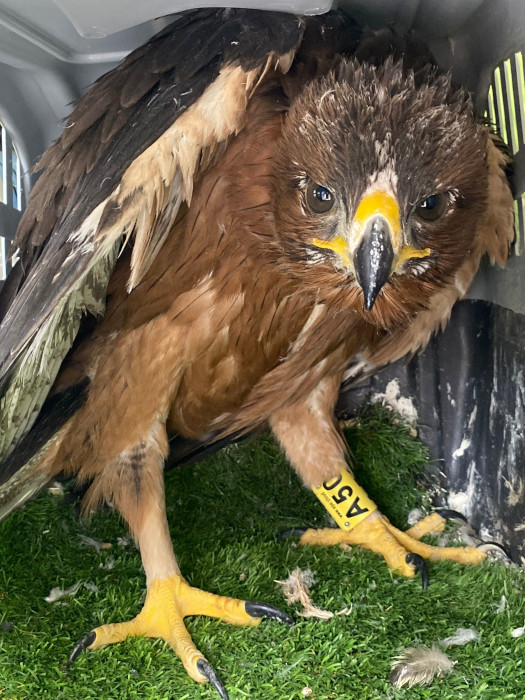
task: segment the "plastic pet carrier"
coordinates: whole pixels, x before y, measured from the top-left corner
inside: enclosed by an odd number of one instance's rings
[[[484,539],[502,542],[516,562],[524,562],[525,498],[525,254],[525,64],[525,1],[517,0],[357,0],[337,4],[373,28],[390,24],[402,30],[415,29],[427,42],[441,66],[451,71],[455,80],[473,93],[479,113],[486,116],[506,141],[514,157],[515,220],[516,240],[506,270],[483,265],[467,298],[456,305],[448,328],[432,341],[425,352],[408,363],[393,364],[356,391],[342,393],[340,407],[344,413],[366,398],[383,396],[400,406],[408,404],[414,408],[421,437],[429,446],[442,475],[441,502],[465,514]],[[128,0],[0,0],[0,278],[4,279],[13,263],[7,253],[34,178],[29,169],[61,130],[61,120],[70,112],[70,103],[80,96],[97,77],[114,66],[130,51],[171,21],[174,13],[198,5],[221,4],[162,0],[135,2]],[[237,6],[284,10],[310,14],[326,12],[333,4],[319,1],[274,2],[232,3]]]

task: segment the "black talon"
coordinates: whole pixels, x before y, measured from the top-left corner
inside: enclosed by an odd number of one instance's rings
[[[266,618],[278,620],[290,626],[294,626],[295,622],[292,617],[275,607],[271,605],[264,603],[249,601],[245,601],[245,610],[251,617],[258,618],[266,617]]]
[[[68,659],[67,668],[70,668],[73,663],[80,654],[84,651],[92,644],[93,644],[96,638],[96,631],[92,631],[87,634],[76,644],[71,653]]]
[[[281,540],[285,540],[297,536],[302,536],[306,532],[308,528],[291,528],[281,532],[279,536]]]
[[[413,565],[421,574],[422,586],[423,591],[428,587],[429,583],[429,578],[427,565],[425,561],[421,555],[411,552],[407,554],[405,559],[406,563]]]
[[[223,700],[229,700],[229,697],[216,671],[206,659],[201,658],[196,661],[196,666],[199,672],[204,675],[217,691],[222,699]]]
[[[453,519],[460,520],[464,523],[468,523],[467,518],[461,513],[457,511],[451,509],[443,508],[439,508],[434,511],[444,519]]]

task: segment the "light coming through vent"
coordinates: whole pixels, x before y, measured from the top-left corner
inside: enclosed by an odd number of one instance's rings
[[[0,122],[0,282],[4,280],[15,261],[7,257],[10,249],[18,221],[20,217],[19,213],[22,209],[23,192],[22,188],[21,165],[17,150],[5,127]]]
[[[488,111],[484,114],[508,146],[514,156],[520,151],[525,150],[525,80],[524,61],[522,52],[516,52],[512,57],[505,60],[495,69],[492,82],[488,94]],[[518,192],[514,203],[515,215],[516,240],[514,248],[514,254],[519,255],[523,252],[525,237],[525,192]]]

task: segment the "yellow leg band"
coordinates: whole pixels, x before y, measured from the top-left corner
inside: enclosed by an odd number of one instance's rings
[[[313,488],[313,491],[342,530],[349,531],[373,513],[377,508],[376,504],[370,499],[364,490],[357,483],[345,466],[339,476],[324,482],[321,487]]]

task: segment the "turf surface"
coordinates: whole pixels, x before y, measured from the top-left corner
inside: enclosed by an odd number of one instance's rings
[[[295,541],[278,539],[280,531],[302,525],[325,526],[328,519],[314,495],[303,489],[269,438],[232,446],[200,464],[175,470],[167,476],[167,499],[172,536],[184,575],[192,585],[232,596],[269,602],[289,611],[275,579],[283,579],[296,567],[312,569],[318,581],[311,592],[314,604],[334,612],[351,606],[351,613],[326,621],[298,619],[293,629],[265,621],[257,628],[238,628],[200,617],[186,621],[197,645],[218,671],[233,700],[252,699],[276,700],[309,697],[313,700],[344,699],[521,700],[525,698],[525,637],[511,638],[510,630],[525,625],[524,571],[490,562],[474,569],[448,563],[430,564],[431,587],[422,592],[419,579],[404,580],[389,572],[380,557],[360,550],[299,548]],[[189,700],[219,697],[207,686],[199,686],[187,677],[180,663],[162,641],[138,639],[80,656],[72,670],[66,670],[66,659],[75,641],[99,623],[128,619],[140,610],[145,586],[139,556],[132,543],[125,544],[126,529],[115,513],[104,511],[87,523],[79,523],[74,505],[64,505],[64,498],[44,493],[0,525],[0,696],[2,700],[100,699]],[[407,511],[427,498],[416,478],[427,459],[424,449],[390,413],[377,407],[365,409],[348,434],[359,480],[395,523],[405,528]],[[388,684],[390,661],[399,648],[419,643],[429,645],[453,633],[459,627],[474,627],[481,633],[481,642],[448,650],[456,664],[452,674],[426,688],[395,689]],[[55,586],[67,588],[80,581],[76,593],[51,604],[43,600]],[[81,534],[113,545],[98,552],[79,538]],[[508,600],[505,611],[495,613],[503,594]]]

